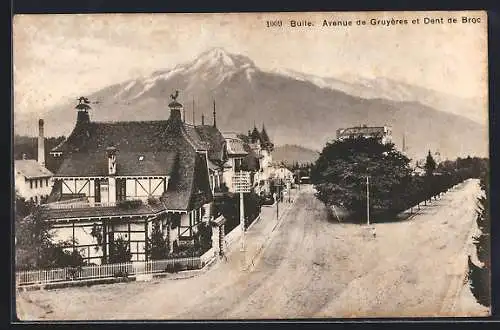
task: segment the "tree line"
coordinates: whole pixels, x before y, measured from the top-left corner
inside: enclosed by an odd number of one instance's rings
[[[410,166],[410,159],[405,155],[397,150],[393,143],[383,144],[377,139],[351,138],[341,141],[337,140],[327,144],[311,170],[311,179],[317,191],[316,197],[329,206],[333,205],[342,207],[350,213],[350,219],[354,221],[360,221],[365,218],[367,203],[367,177],[368,181],[370,214],[374,220],[390,218],[400,212],[439,196],[455,185],[469,178],[479,178],[488,167],[488,160],[484,158],[470,157],[445,161],[437,165],[429,150],[424,168],[426,172],[422,175],[417,174]]]

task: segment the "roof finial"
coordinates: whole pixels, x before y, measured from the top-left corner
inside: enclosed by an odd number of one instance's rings
[[[176,89],[175,93],[170,95],[170,96],[174,102],[175,101],[176,101],[179,95],[179,91],[177,90]]]
[[[216,107],[215,98],[213,101],[213,127],[217,127],[216,124]]]
[[[80,111],[86,111],[92,108],[89,106],[90,102],[88,98],[82,96],[78,98],[77,97],[78,103],[75,108]]]
[[[402,149],[403,152],[406,152],[406,140],[405,135],[407,134],[403,133]]]
[[[193,120],[193,127],[195,124],[195,102],[193,97],[192,104],[192,112],[193,118],[192,116]]]

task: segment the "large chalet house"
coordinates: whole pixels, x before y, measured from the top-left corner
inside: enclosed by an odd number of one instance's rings
[[[169,250],[174,252],[193,243],[199,224],[214,220],[212,212],[213,193],[223,185],[224,167],[228,157],[226,140],[216,126],[214,109],[214,125],[189,125],[182,119],[183,105],[176,101],[177,96],[172,95],[172,101],[169,105],[170,113],[168,119],[155,121],[97,122],[90,120],[91,109],[83,97],[76,107],[77,115],[76,125],[69,137],[49,153],[61,164],[53,177],[54,185],[48,203],[43,206],[43,215],[52,225],[55,240],[70,240],[89,263],[100,264],[108,260],[110,245],[119,237],[129,242],[133,262],[147,260],[146,243],[151,233],[153,221],[158,221],[167,240]]]

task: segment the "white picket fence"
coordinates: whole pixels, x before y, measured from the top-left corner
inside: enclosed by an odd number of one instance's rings
[[[139,275],[188,270],[200,269],[210,262],[215,255],[213,247],[200,257],[191,257],[172,259],[144,261],[124,263],[98,265],[73,268],[72,267],[46,270],[26,271],[22,271],[16,272],[16,286],[21,286],[37,284],[43,284],[68,281],[77,281],[93,279],[100,279],[118,277],[125,277]]]

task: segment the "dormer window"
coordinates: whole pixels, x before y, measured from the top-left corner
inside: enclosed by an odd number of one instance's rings
[[[62,154],[62,152],[50,152],[51,155],[56,158],[61,156]]]

